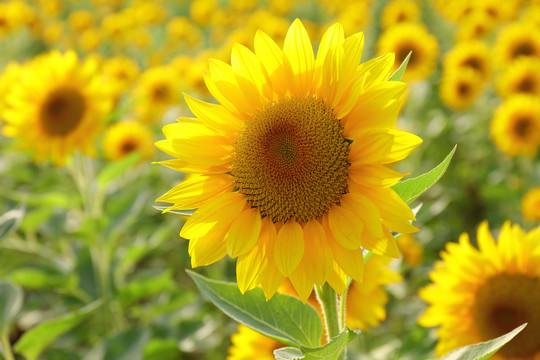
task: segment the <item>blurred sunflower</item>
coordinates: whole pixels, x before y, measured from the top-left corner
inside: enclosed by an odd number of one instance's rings
[[[416,0],[392,0],[385,5],[381,17],[381,28],[386,29],[397,24],[409,22],[415,22],[419,21],[420,17],[420,9]]]
[[[231,340],[232,346],[229,347],[229,354],[226,359],[229,360],[251,360],[255,359],[262,360],[274,360],[275,358],[273,352],[278,349],[287,346],[260,333],[244,325],[240,324],[237,332],[231,336]]]
[[[111,108],[111,102],[107,95],[108,91],[99,80],[97,73],[97,63],[89,59],[81,64],[75,52],[69,51],[64,54],[53,51],[38,57],[24,65],[18,82],[13,85],[6,97],[6,108],[4,112],[5,124],[2,131],[5,136],[16,138],[20,147],[33,150],[36,161],[52,160],[58,166],[63,165],[70,154],[76,151],[92,156],[95,152],[94,140],[101,127],[101,121]]]
[[[417,242],[412,234],[403,234],[397,237],[397,242],[404,262],[412,267],[418,266],[422,264],[424,253],[424,249],[421,243]]]
[[[255,53],[238,44],[232,48],[232,66],[217,60],[211,60],[205,80],[210,91],[220,104],[211,104],[186,96],[186,102],[197,118],[181,118],[178,123],[162,128],[166,138],[155,145],[176,159],[160,162],[178,171],[199,174],[173,188],[157,200],[175,204],[168,210],[198,209],[184,225],[180,236],[190,239],[189,249],[193,266],[209,265],[227,255],[237,258],[237,282],[242,293],[261,284],[268,299],[275,293],[283,277],[288,277],[303,301],[308,298],[315,284],[329,283],[339,294],[344,291],[347,274],[361,281],[363,265],[362,247],[377,254],[399,257],[399,252],[391,231],[406,233],[418,231],[410,222],[415,217],[409,208],[390,187],[404,176],[386,166],[404,158],[422,141],[417,136],[393,129],[406,84],[387,80],[392,73],[394,60],[391,54],[360,64],[364,36],[360,33],[345,39],[343,29],[339,24],[330,27],[323,37],[315,59],[307,32],[300,21],[296,19],[287,33],[283,51],[262,31],[255,36]]]
[[[494,117],[490,126],[491,136],[495,144],[500,151],[510,156],[523,155],[534,157],[540,145],[540,99],[536,97],[521,95],[516,95],[506,100],[495,110]]]
[[[501,97],[506,98],[518,94],[523,94],[527,95],[540,96],[540,59],[527,57],[518,59],[507,67],[499,77],[496,84],[497,92]]]
[[[440,80],[440,97],[443,103],[454,110],[463,110],[473,105],[480,95],[483,87],[481,78],[478,73],[468,68],[452,68],[446,70]]]
[[[154,138],[150,129],[146,126],[135,121],[121,121],[109,127],[105,133],[103,140],[103,146],[105,157],[110,160],[118,160],[136,151],[140,152],[141,156],[141,161],[148,159],[153,155],[155,149],[153,146]]]
[[[439,49],[437,40],[434,36],[430,34],[424,26],[420,24],[405,23],[394,26],[383,32],[377,43],[378,54],[382,54],[394,51],[396,59],[394,66],[395,71],[411,51],[411,56],[407,67],[403,77],[403,81],[415,81],[425,79],[432,73],[435,67]]]
[[[489,46],[485,43],[481,41],[469,41],[456,44],[452,49],[445,54],[443,62],[443,70],[453,69],[452,71],[461,71],[458,69],[467,68],[477,72],[483,82],[489,80],[491,73],[491,55]]]
[[[140,69],[137,63],[133,59],[123,56],[119,56],[103,60],[101,71],[103,79],[109,86],[111,90],[111,95],[115,102],[116,103],[121,96],[134,84],[140,73]]]
[[[484,13],[480,12],[474,12],[468,16],[463,19],[459,24],[454,36],[456,41],[463,41],[480,40],[484,38],[492,32],[496,25],[496,22],[489,16]]]
[[[17,83],[20,74],[21,64],[14,62],[10,62],[5,67],[0,75],[0,94],[4,94],[4,96],[0,97],[0,122],[2,121],[3,115],[3,111],[6,107],[6,96],[9,92],[9,90],[13,85]]]
[[[418,295],[430,305],[418,320],[421,325],[427,327],[439,326],[437,333],[439,341],[436,347],[436,355],[440,357],[450,351],[462,346],[489,340],[502,335],[527,322],[527,327],[496,354],[491,359],[531,360],[540,358],[540,344],[538,340],[540,332],[540,226],[526,234],[518,225],[511,225],[509,221],[503,225],[496,243],[490,233],[487,222],[483,222],[478,229],[477,240],[480,249],[473,248],[467,234],[462,234],[459,239],[459,243],[449,243],[441,254],[442,260],[436,263],[430,274],[432,283],[420,290]]]
[[[138,81],[133,90],[133,95],[135,102],[134,110],[137,118],[146,123],[154,123],[158,121],[169,107],[179,102],[180,98],[180,82],[176,74],[175,69],[171,66],[165,65],[153,67],[147,70],[139,77]]]
[[[540,58],[540,30],[532,24],[520,22],[509,24],[498,33],[494,47],[494,56],[498,61],[500,67],[504,67],[510,64],[517,59],[523,57],[531,57]]]
[[[540,187],[536,187],[527,192],[522,199],[521,204],[521,210],[523,217],[527,220],[532,221],[536,221],[540,220]]]

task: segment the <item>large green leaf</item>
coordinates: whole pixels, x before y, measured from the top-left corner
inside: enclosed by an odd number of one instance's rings
[[[411,56],[412,52],[409,52],[409,53],[400,66],[388,80],[389,81],[400,81],[406,68]]]
[[[301,347],[301,351],[306,357],[306,359],[315,359],[334,360],[338,358],[341,353],[348,343],[357,337],[358,333],[346,327],[340,334],[332,338],[330,342],[321,347],[311,348]]]
[[[232,318],[260,332],[285,344],[296,346],[315,347],[319,345],[322,333],[322,321],[316,310],[308,304],[304,304],[297,298],[288,295],[276,294],[267,302],[261,288],[256,288],[243,295],[240,292],[236,283],[230,283],[208,279],[190,270],[188,273],[203,293],[208,296],[214,304]]]
[[[96,301],[82,308],[57,318],[42,322],[36,326],[27,331],[23,335],[15,345],[15,351],[23,355],[29,360],[33,360],[37,359],[44,349],[58,337],[71,329],[80,323],[97,308],[101,305],[101,302]]]
[[[274,351],[274,355],[276,360],[296,360],[305,359],[305,357],[302,353],[300,349],[292,347],[283,347],[285,348],[281,348]]]
[[[17,286],[9,282],[4,281],[0,281],[0,337],[5,336],[9,330],[11,323],[13,319],[17,314],[22,306],[23,300],[22,290]]]
[[[524,324],[510,332],[495,339],[477,344],[466,346],[458,349],[445,356],[439,360],[484,360],[488,359],[497,352],[500,348],[511,340],[520,332],[524,329],[527,324]]]
[[[415,178],[399,182],[392,187],[395,192],[408,204],[417,198],[437,182],[438,182],[445,172],[456,150],[457,144],[441,163],[428,172]]]

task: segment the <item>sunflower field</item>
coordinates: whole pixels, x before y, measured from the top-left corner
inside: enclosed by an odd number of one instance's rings
[[[0,0],[0,360],[147,360],[206,359],[449,360],[540,360],[540,5],[539,0],[295,0]]]

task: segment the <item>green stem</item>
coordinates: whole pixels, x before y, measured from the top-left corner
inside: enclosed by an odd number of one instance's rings
[[[327,282],[322,287],[317,285],[315,288],[318,300],[321,305],[323,312],[325,325],[327,332],[327,341],[329,342],[332,338],[340,334],[340,329],[338,315],[337,296],[335,292]]]
[[[4,355],[6,360],[15,360],[15,358],[12,351],[11,344],[9,340],[6,335],[3,335],[0,340],[4,349]]]
[[[348,290],[352,280],[349,276],[347,279],[346,287],[343,293],[339,298],[339,327],[342,332],[346,325],[346,303]]]

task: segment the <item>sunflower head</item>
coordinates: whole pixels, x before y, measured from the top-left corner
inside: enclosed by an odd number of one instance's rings
[[[535,359],[540,357],[540,344],[537,337],[540,332],[540,269],[537,265],[540,260],[540,226],[526,234],[518,225],[512,225],[508,222],[504,224],[499,234],[498,241],[494,240],[488,229],[488,225],[484,222],[479,228],[477,236],[478,250],[472,246],[467,233],[461,236],[458,243],[449,243],[441,254],[442,261],[438,262],[430,273],[431,284],[420,290],[420,296],[430,305],[419,319],[419,323],[424,326],[440,326],[437,332],[439,340],[435,353],[440,356],[458,347],[492,339],[508,332],[524,323],[528,323],[527,327],[496,354],[495,359]]]
[[[197,209],[183,227],[180,235],[191,240],[189,249],[193,266],[210,264],[227,255],[237,259],[237,280],[242,293],[260,284],[268,297],[272,296],[284,277],[288,277],[300,297],[305,301],[316,284],[323,285],[326,281],[340,293],[344,290],[347,274],[360,281],[363,270],[362,247],[378,254],[398,257],[399,253],[391,230],[406,233],[417,231],[410,223],[414,216],[408,207],[391,188],[404,175],[391,169],[389,165],[407,156],[422,141],[414,135],[393,129],[406,84],[387,81],[393,70],[394,56],[387,55],[362,63],[363,34],[356,34],[345,38],[343,27],[336,23],[324,33],[315,57],[307,31],[297,19],[289,28],[282,49],[263,31],[256,32],[253,52],[243,45],[235,44],[232,49],[231,65],[216,59],[210,60],[205,82],[218,104],[208,103],[186,96],[186,101],[194,116],[164,127],[165,139],[155,145],[177,159],[162,163],[179,171],[196,174],[158,199],[173,204],[170,209]]]
[[[540,145],[540,101],[537,97],[521,95],[516,95],[504,101],[495,111],[494,117],[490,125],[491,137],[500,151],[510,156],[523,155],[534,157]]]
[[[489,46],[485,42],[479,41],[468,41],[459,43],[453,47],[450,51],[445,54],[443,64],[443,69],[454,69],[459,70],[464,68],[469,69],[477,73],[484,82],[490,78],[491,72],[491,62],[490,58],[491,54]]]
[[[105,133],[103,140],[103,146],[105,157],[110,160],[118,160],[134,152],[139,152],[141,155],[141,161],[148,159],[153,155],[154,151],[153,143],[154,139],[152,133],[148,127],[142,124],[132,120],[128,121],[121,121],[109,127]]]
[[[444,104],[453,109],[458,110],[463,110],[473,105],[480,95],[483,88],[482,79],[477,71],[472,70],[469,68],[446,68],[440,82],[440,97]]]
[[[527,192],[523,197],[521,203],[521,210],[523,217],[527,220],[532,221],[536,221],[540,220],[540,187],[535,187]]]
[[[392,0],[384,7],[383,12],[381,18],[381,25],[383,29],[386,29],[397,24],[409,22],[417,22],[420,18],[420,9],[417,2],[414,0]]]
[[[496,84],[499,95],[504,98],[519,94],[530,95],[538,97],[540,94],[540,58],[535,58],[525,57],[516,60],[505,69],[503,73],[500,75]]]
[[[540,58],[540,29],[533,25],[528,23],[519,22],[515,22],[502,29],[498,35],[494,46],[495,58],[498,59],[499,65],[501,67],[507,66],[519,58],[525,57]]]

